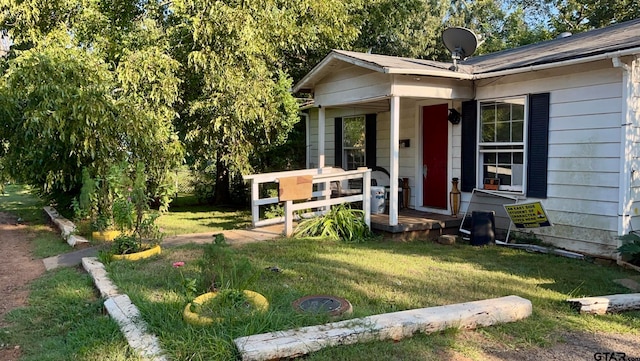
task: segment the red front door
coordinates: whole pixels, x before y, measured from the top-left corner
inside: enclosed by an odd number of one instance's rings
[[[442,105],[426,106],[422,108],[423,132],[423,167],[422,171],[423,181],[423,206],[443,209],[447,209],[447,186],[448,132],[448,104],[440,104]]]

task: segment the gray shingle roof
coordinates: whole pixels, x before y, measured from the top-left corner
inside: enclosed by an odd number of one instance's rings
[[[334,50],[333,52],[357,59],[368,63],[375,67],[381,68],[380,71],[387,72],[401,73],[404,71],[410,71],[431,69],[436,71],[447,70],[453,65],[449,63],[428,60],[382,55],[340,50]],[[459,71],[471,73],[471,67],[463,65]]]
[[[606,54],[615,54],[616,52],[634,49],[633,54],[640,54],[640,19],[633,20],[590,31],[493,53],[472,57],[458,63],[458,71],[450,70],[452,63],[364,53],[340,50],[334,50],[294,87],[294,92],[304,89],[312,88],[322,78],[332,71],[332,67],[338,62],[342,61],[365,67],[378,72],[412,75],[420,75],[470,79],[480,76],[490,77],[492,72],[514,69],[523,69],[532,66],[546,64],[551,65],[568,60],[584,58]]]
[[[565,37],[537,43],[480,56],[469,58],[460,63],[473,67],[473,73],[477,74],[542,64],[553,63],[571,59],[575,59],[640,47],[640,18],[603,28],[589,31]]]

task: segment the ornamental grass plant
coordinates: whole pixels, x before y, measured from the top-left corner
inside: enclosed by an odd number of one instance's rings
[[[343,240],[347,242],[363,242],[373,238],[374,236],[364,219],[364,211],[352,208],[345,204],[340,204],[334,206],[324,215],[303,220],[296,227],[294,234],[295,237],[313,237],[326,238],[336,240]]]

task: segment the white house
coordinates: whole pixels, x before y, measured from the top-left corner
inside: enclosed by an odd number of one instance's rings
[[[485,179],[499,179],[499,193],[515,196],[522,202],[541,201],[555,226],[533,230],[544,240],[564,249],[613,258],[619,243],[618,236],[640,228],[640,19],[600,29],[459,61],[457,71],[448,63],[334,50],[294,86],[294,92],[311,92],[315,104],[306,110],[310,136],[308,146],[310,167],[338,166],[347,169],[363,166],[382,166],[390,172],[390,179],[408,178],[411,190],[409,208],[448,215],[451,178],[460,178],[463,211],[467,208],[473,188],[482,188]],[[391,181],[389,225],[398,223],[397,183]],[[456,125],[456,113],[461,114],[461,121]]]

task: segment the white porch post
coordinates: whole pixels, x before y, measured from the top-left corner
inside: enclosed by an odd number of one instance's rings
[[[325,123],[326,117],[325,108],[320,105],[319,107],[318,122],[318,174],[322,174],[322,170],[325,166],[325,136],[326,128]],[[326,182],[318,185],[319,189],[323,191],[323,199],[329,199],[331,196],[330,186],[328,182]],[[329,210],[329,206],[322,208],[325,210]]]
[[[309,114],[305,113],[302,113],[303,118],[304,116],[305,122],[305,138],[306,136],[305,143],[305,169],[309,169],[311,161],[310,156],[311,152],[310,151],[311,144],[310,127],[310,119]]]
[[[325,167],[325,134],[326,130],[325,123],[325,109],[321,106],[319,107],[318,130],[318,168],[321,169]]]
[[[389,225],[394,226],[398,224],[398,195],[399,187],[398,183],[399,173],[399,137],[400,105],[400,98],[397,96],[392,96],[390,100],[390,181],[389,208]]]

